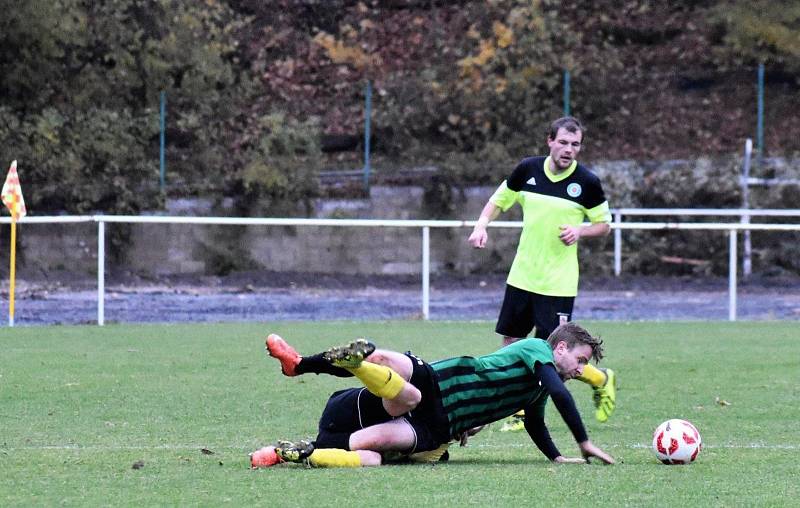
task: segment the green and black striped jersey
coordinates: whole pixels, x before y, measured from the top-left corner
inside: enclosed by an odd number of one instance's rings
[[[523,339],[490,354],[476,358],[465,356],[438,361],[431,364],[437,377],[443,407],[449,421],[450,435],[454,437],[471,428],[499,420],[527,407],[526,411],[543,412],[547,397],[547,393],[538,382],[534,373],[536,364],[554,364],[553,352],[549,344],[542,339]]]

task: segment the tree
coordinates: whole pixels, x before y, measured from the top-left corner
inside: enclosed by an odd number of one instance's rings
[[[5,71],[0,77],[0,91],[7,99],[2,111],[7,120],[0,128],[0,146],[4,154],[20,160],[20,174],[28,186],[32,212],[72,211],[77,212],[94,211],[130,213],[158,205],[158,93],[166,89],[170,103],[170,169],[185,184],[208,179],[208,165],[227,161],[232,136],[227,129],[241,107],[239,101],[246,100],[249,77],[236,66],[236,42],[232,34],[243,19],[223,2],[209,0],[198,5],[174,0],[108,0],[100,3],[87,0],[54,0],[50,2],[15,2],[0,0],[0,8],[9,15],[0,20],[0,59]]]
[[[719,3],[713,11],[713,17],[723,30],[722,45],[719,52],[722,61],[731,61],[735,65],[759,62],[777,67],[792,73],[800,72],[800,4],[792,0],[727,0]]]

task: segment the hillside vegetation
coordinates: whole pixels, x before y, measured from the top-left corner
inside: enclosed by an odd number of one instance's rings
[[[109,213],[132,213],[161,206],[165,195],[159,187],[159,93],[166,94],[166,192],[175,195],[233,195],[240,213],[279,213],[320,193],[315,174],[324,167],[357,168],[362,163],[365,83],[373,84],[373,148],[377,166],[385,169],[422,164],[441,166],[450,182],[494,182],[517,157],[542,150],[545,123],[563,112],[564,70],[571,74],[570,110],[588,125],[585,158],[647,160],[728,156],[740,153],[745,139],[756,135],[756,67],[766,64],[764,155],[794,155],[800,147],[800,130],[793,111],[800,67],[800,5],[792,1],[698,0],[672,3],[656,1],[450,0],[208,0],[201,2],[146,0],[20,2],[0,0],[0,60],[2,64],[0,144],[4,159],[17,159],[31,213],[103,211]]]

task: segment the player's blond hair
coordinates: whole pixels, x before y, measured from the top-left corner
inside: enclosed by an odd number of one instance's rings
[[[568,349],[572,349],[575,345],[584,344],[591,346],[592,352],[592,357],[596,363],[603,358],[603,341],[597,337],[592,336],[589,332],[574,322],[568,322],[558,326],[550,335],[547,341],[553,349],[558,343],[564,341],[567,345]]]

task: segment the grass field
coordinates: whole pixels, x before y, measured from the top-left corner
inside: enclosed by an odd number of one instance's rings
[[[607,341],[607,364],[619,372],[619,410],[606,425],[595,422],[589,389],[575,380],[570,384],[592,440],[617,458],[618,465],[552,465],[537,451],[525,433],[501,433],[497,424],[475,436],[467,448],[452,448],[450,463],[355,469],[309,469],[291,465],[251,471],[246,453],[278,439],[314,436],[317,418],[329,393],[354,381],[323,376],[282,377],[277,363],[264,355],[263,340],[268,330],[281,333],[302,352],[311,353],[358,335],[367,335],[386,348],[412,351],[429,360],[460,354],[479,355],[493,350],[498,342],[488,322],[467,323],[406,321],[357,323],[346,322],[247,324],[0,328],[0,506],[102,505],[107,506],[197,505],[332,506],[572,506],[587,497],[597,503],[583,506],[795,506],[800,495],[798,452],[800,448],[800,326],[794,322],[738,323],[657,323],[583,322]],[[706,448],[691,466],[663,466],[650,453],[651,432],[661,421],[674,417],[689,419],[699,428]],[[554,408],[548,409],[550,431],[565,456],[578,451]]]

